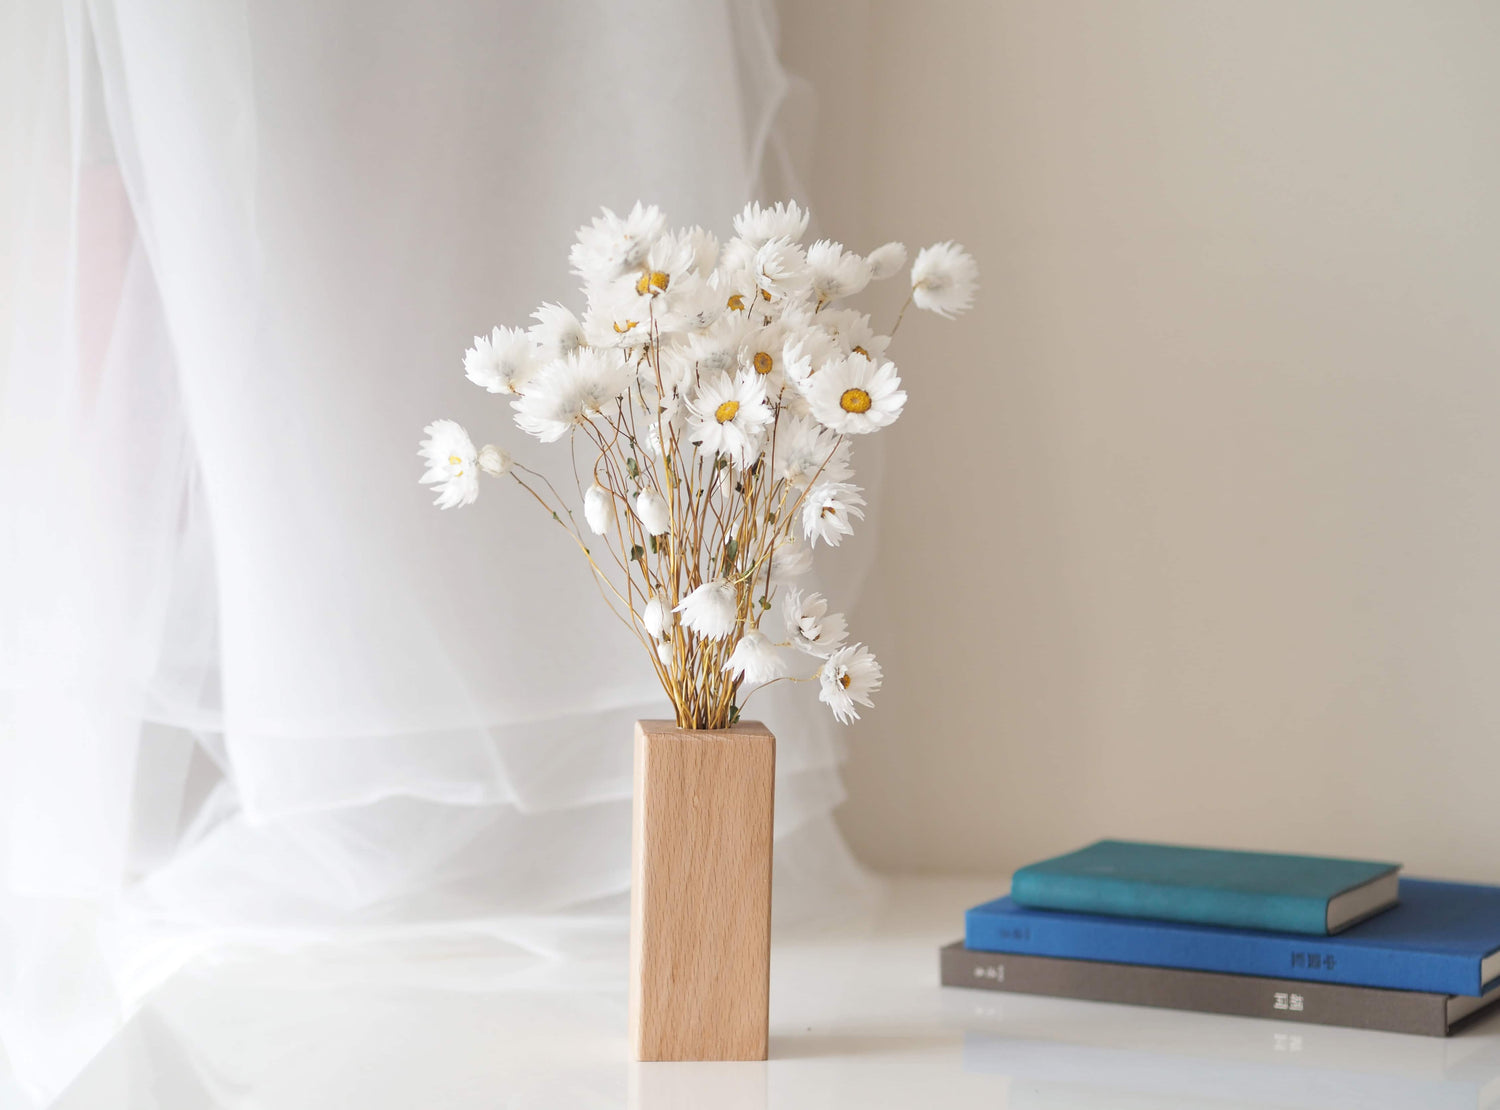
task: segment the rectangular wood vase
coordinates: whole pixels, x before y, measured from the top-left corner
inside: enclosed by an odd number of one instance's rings
[[[631,929],[630,1038],[635,1058],[644,1061],[694,1060],[703,1061],[762,1060],[767,1058],[772,846],[775,739],[759,722],[742,722],[724,730],[687,731],[666,720],[637,721],[635,737]]]

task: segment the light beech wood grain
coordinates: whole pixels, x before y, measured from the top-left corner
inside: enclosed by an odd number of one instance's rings
[[[775,739],[759,722],[742,722],[726,730],[698,731],[679,729],[669,720],[637,721],[635,741],[631,921],[630,1042],[638,1060],[765,1060],[767,1053],[772,846]]]

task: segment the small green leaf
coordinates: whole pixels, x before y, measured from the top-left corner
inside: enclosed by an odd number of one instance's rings
[[[631,547],[629,557],[630,561],[638,561],[643,559],[644,554],[644,550],[641,545],[636,544]]]
[[[740,717],[740,708],[736,705],[732,705],[729,718],[729,723],[732,725],[738,722]]]
[[[655,535],[650,535],[648,540],[650,552],[654,555],[658,553],[658,537]]]
[[[771,525],[775,525],[777,521],[777,513],[774,511],[770,511],[767,516],[767,522]]]
[[[770,601],[766,596],[762,596],[759,600],[759,604],[763,611],[767,611],[771,609],[772,606]]]
[[[636,460],[633,456],[626,459],[626,466],[627,472],[631,478],[638,478],[640,471]]]

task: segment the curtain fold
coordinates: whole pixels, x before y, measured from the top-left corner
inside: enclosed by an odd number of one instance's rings
[[[607,613],[550,520],[502,495],[464,513],[438,514],[416,482],[419,429],[437,413],[451,414],[571,488],[567,459],[520,440],[504,405],[463,381],[460,356],[473,335],[524,321],[541,300],[577,301],[565,258],[573,229],[603,205],[658,202],[674,221],[719,229],[753,195],[786,86],[770,3],[570,4],[117,0],[27,3],[6,52],[38,78],[7,152],[22,169],[0,428],[0,653],[0,804],[5,914],[0,1029],[14,1063],[36,1090],[55,1089],[142,994],[203,947],[224,941],[324,937],[371,926],[436,929],[525,917],[529,945],[548,914],[618,903],[628,881],[631,721],[666,707],[636,646]],[[778,835],[795,848],[777,895],[779,912],[828,891],[866,889],[827,815],[840,799],[840,740],[805,692],[771,690],[753,708],[779,734]]]

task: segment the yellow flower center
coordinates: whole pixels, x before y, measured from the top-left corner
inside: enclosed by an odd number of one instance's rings
[[[449,463],[456,466],[462,463],[461,457],[454,455],[450,455],[448,459]]]
[[[847,690],[850,686],[852,681],[851,676],[847,671],[839,677],[839,682],[842,687]]]
[[[630,320],[620,322],[614,322],[613,327],[617,334],[624,334],[636,327],[638,322]]]
[[[763,289],[759,291],[761,296],[764,301],[769,302],[772,300],[771,294],[766,290]]]
[[[863,389],[857,388],[850,388],[843,392],[840,399],[840,407],[847,412],[857,414],[862,414],[870,410],[872,402],[869,393]]]
[[[731,399],[721,403],[715,411],[715,418],[721,424],[733,420],[739,409],[739,401]]]
[[[773,358],[769,353],[761,351],[755,354],[753,358],[753,364],[757,374],[764,376],[770,374],[773,368]]]
[[[735,293],[730,296],[727,301],[727,307],[731,310],[742,311],[745,307],[742,295]]]
[[[667,273],[660,271],[643,272],[636,285],[636,292],[641,295],[664,292],[668,287],[670,279]]]
[[[861,346],[855,345],[852,349],[852,353],[857,353],[863,355],[868,360],[870,357],[868,351]]]

